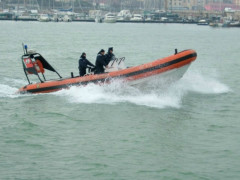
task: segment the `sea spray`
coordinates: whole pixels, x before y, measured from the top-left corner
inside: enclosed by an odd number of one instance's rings
[[[160,83],[152,84],[148,84],[141,88],[141,86],[131,86],[127,83],[122,81],[114,81],[111,83],[102,85],[90,84],[86,86],[72,87],[68,90],[64,90],[54,93],[55,95],[60,96],[67,98],[69,102],[74,103],[84,103],[88,104],[95,103],[105,104],[126,103],[131,103],[137,105],[142,105],[150,107],[159,108],[171,107],[176,108],[180,108],[181,106],[183,97],[189,93],[187,92],[194,92],[202,94],[219,94],[227,92],[231,90],[224,84],[223,84],[213,77],[209,77],[198,72],[190,72],[180,80],[170,85],[164,85]]]
[[[17,94],[16,93],[18,89],[10,86],[9,85],[1,84],[0,85],[0,97],[7,97],[14,98],[20,96]]]
[[[162,108],[168,106],[177,108],[180,107],[181,95],[174,95],[174,91],[168,91],[166,92],[160,89],[153,91],[148,91],[139,89],[139,88],[127,85],[126,83],[117,81],[110,84],[106,84],[101,86],[93,84],[90,84],[86,86],[72,87],[68,90],[64,90],[54,93],[56,95],[66,97],[70,102],[75,103],[85,103],[89,104],[94,103],[108,104],[123,103],[130,103],[138,105],[143,105],[151,107]]]
[[[89,84],[86,86],[74,86],[69,89],[62,90],[58,92],[51,93],[56,96],[60,96],[66,98],[71,103],[84,103],[88,104],[95,103],[105,104],[126,103],[131,103],[137,105],[142,105],[150,107],[161,108],[170,107],[177,108],[181,107],[183,97],[189,92],[193,92],[201,94],[217,94],[226,93],[231,91],[229,87],[219,81],[215,73],[204,74],[201,72],[192,70],[187,72],[183,77],[183,78],[176,82],[171,84],[164,84],[160,82],[156,81],[151,81],[143,86],[130,86],[128,83],[118,80],[113,81],[109,84],[98,85],[94,84]],[[21,86],[26,82],[22,80],[5,78],[4,80],[4,84],[0,84],[0,97],[6,97],[15,98],[21,96],[18,94],[16,94],[17,90],[16,86]],[[10,85],[6,85],[7,82],[11,82]]]
[[[180,88],[186,90],[184,91],[189,91],[196,92],[202,94],[217,94],[226,93],[232,90],[226,85],[220,82],[220,81],[215,73],[204,74],[198,71],[190,71],[192,72],[187,72],[183,78],[181,79],[181,83],[178,84]]]

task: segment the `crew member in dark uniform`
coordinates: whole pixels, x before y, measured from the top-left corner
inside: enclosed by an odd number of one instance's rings
[[[102,49],[98,54],[96,59],[95,68],[96,66],[95,74],[105,73],[104,72],[104,65],[107,69],[108,68],[108,64],[106,62],[106,58],[104,54],[105,54],[105,51]]]
[[[110,61],[114,59],[115,55],[113,53],[113,47],[110,47],[108,50],[108,52],[105,56],[106,60],[106,62],[108,65]]]
[[[95,67],[93,64],[86,59],[86,53],[83,52],[81,56],[80,55],[79,64],[79,72],[80,76],[84,76],[86,73],[86,67],[87,69],[90,65],[90,67]]]

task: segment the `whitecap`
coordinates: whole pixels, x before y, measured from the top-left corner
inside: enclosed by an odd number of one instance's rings
[[[7,97],[14,98],[19,96],[20,95],[16,93],[18,89],[10,86],[9,85],[1,84],[0,85],[0,97]]]
[[[217,74],[213,73],[204,74],[198,71],[193,72],[193,71],[186,73],[184,77],[181,79],[181,83],[179,84],[179,88],[181,88],[187,91],[198,92],[196,93],[207,94],[220,94],[230,92],[231,90],[228,86],[218,80],[218,78]]]
[[[126,102],[138,105],[143,105],[151,107],[162,108],[168,106],[176,108],[179,108],[181,103],[181,93],[174,94],[174,91],[170,91],[166,92],[160,89],[151,92],[139,89],[136,87],[130,86],[123,82],[119,81],[116,81],[110,84],[101,85],[101,86],[94,84],[90,84],[86,86],[72,87],[67,90],[62,90],[53,94],[60,96],[66,97],[71,103],[81,103],[92,104],[90,103],[109,104],[122,103]]]
[[[180,108],[182,104],[182,100],[184,96],[188,94],[188,92],[193,92],[201,94],[217,94],[226,93],[231,91],[229,87],[219,81],[216,75],[210,73],[204,76],[201,72],[195,71],[188,71],[183,78],[176,82],[170,85],[168,84],[157,83],[153,85],[154,84],[149,84],[143,87],[139,87],[131,86],[124,82],[120,81],[113,81],[112,83],[108,84],[101,85],[91,84],[85,86],[73,87],[67,90],[64,90],[54,93],[55,95],[60,96],[66,97],[70,103],[84,103],[88,104],[95,103],[106,104],[125,103],[131,103],[137,105],[142,105],[150,107],[159,108],[171,107],[174,108]]]

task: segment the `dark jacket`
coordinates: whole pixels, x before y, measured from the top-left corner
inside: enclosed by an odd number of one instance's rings
[[[113,59],[115,55],[112,53],[108,52],[105,56],[105,60],[108,65],[110,61],[113,60]]]
[[[95,65],[96,67],[96,71],[95,72],[96,74],[103,73],[104,73],[104,67],[103,66],[107,67],[105,66],[107,66],[105,55],[102,55],[100,52],[97,56]]]
[[[86,73],[86,68],[89,66],[93,66],[94,68],[94,66],[91,62],[87,60],[85,56],[81,56],[79,60],[79,68],[80,76],[84,76]]]
[[[81,57],[79,60],[79,71],[81,68],[85,68],[85,69],[89,66],[93,66],[94,68],[94,66],[91,62],[86,59],[86,57],[82,56]]]

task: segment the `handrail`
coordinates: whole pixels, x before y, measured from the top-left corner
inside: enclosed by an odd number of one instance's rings
[[[119,66],[122,60],[123,62],[125,59],[125,57],[121,57],[123,58],[120,58],[120,60],[118,64]]]

